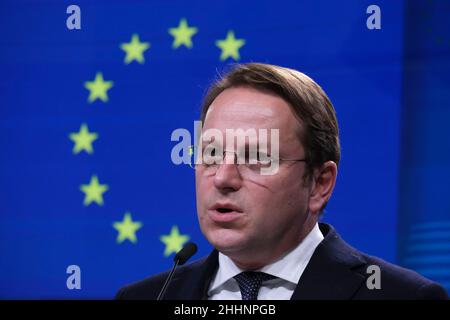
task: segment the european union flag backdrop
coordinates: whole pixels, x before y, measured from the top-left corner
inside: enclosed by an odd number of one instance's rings
[[[448,15],[450,7],[449,1],[373,1],[359,0],[337,1],[67,1],[0,1],[0,298],[112,298],[120,286],[171,268],[173,255],[188,241],[197,242],[199,250],[194,259],[209,253],[211,248],[200,232],[196,216],[194,172],[188,165],[175,165],[171,159],[172,148],[179,142],[170,140],[173,130],[184,127],[194,135],[194,121],[199,119],[200,104],[207,88],[223,69],[234,62],[264,62],[297,69],[312,77],[324,88],[336,108],[341,131],[342,157],[336,189],[324,216],[349,243],[366,252],[417,270],[450,288],[450,203],[448,195],[450,175],[450,43]],[[371,4],[379,7],[380,28],[368,29]],[[70,29],[72,13],[78,11],[69,5],[78,5],[82,29]],[[79,270],[81,288],[70,289],[72,270]]]

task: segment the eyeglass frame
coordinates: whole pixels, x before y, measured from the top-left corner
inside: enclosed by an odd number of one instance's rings
[[[237,162],[238,158],[238,152],[232,150],[228,150],[224,149],[223,154],[220,161],[224,161],[227,152],[228,153],[234,153],[234,157],[233,162],[228,164],[236,165],[238,167],[243,165],[247,167],[249,166],[247,165],[260,165],[259,163],[255,164],[245,163],[239,163]],[[215,162],[211,164],[203,163],[195,163],[195,161],[194,160],[194,165],[192,165],[192,161],[189,165],[192,169],[196,170],[196,166],[200,165],[201,166],[208,168],[209,167],[216,166],[217,168],[215,174],[219,168],[220,165],[227,164],[227,163],[217,163]],[[308,160],[307,158],[299,159],[293,159],[281,158],[279,157],[275,159],[279,161],[279,162],[283,161],[300,162],[307,162]],[[191,156],[192,155],[194,154],[193,149],[196,147],[192,144],[189,148],[189,152],[192,152]],[[235,163],[234,159],[237,159]]]

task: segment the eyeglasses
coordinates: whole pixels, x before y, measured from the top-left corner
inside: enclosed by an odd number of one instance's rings
[[[306,162],[307,158],[299,159],[275,158],[263,152],[237,152],[229,150],[224,150],[222,155],[216,153],[216,149],[206,152],[202,149],[202,157],[201,161],[195,161],[194,147],[191,145],[190,152],[192,161],[190,167],[196,170],[200,170],[205,176],[210,176],[215,175],[222,164],[228,164],[236,166],[241,176],[246,177],[254,177],[258,175],[270,175],[275,174],[278,170],[280,162]],[[233,153],[233,158],[231,162],[229,159],[225,160],[227,153]]]

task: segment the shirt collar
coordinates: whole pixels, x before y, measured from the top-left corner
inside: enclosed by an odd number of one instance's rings
[[[305,269],[317,246],[324,238],[317,223],[306,237],[292,250],[276,261],[258,270],[274,276],[294,284],[298,283],[302,274]],[[234,262],[227,256],[219,252],[219,267],[215,277],[210,286],[209,293],[222,286],[235,276],[244,271],[234,264]]]

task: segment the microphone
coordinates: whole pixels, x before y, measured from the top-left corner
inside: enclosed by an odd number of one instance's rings
[[[174,260],[174,265],[165,282],[157,298],[158,302],[160,299],[161,301],[164,296],[168,286],[178,265],[182,265],[186,263],[197,251],[197,245],[191,242],[189,242],[175,255]]]

